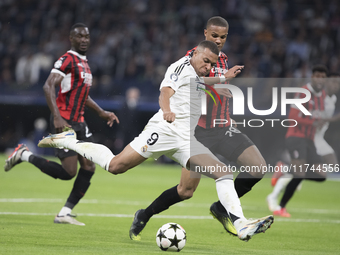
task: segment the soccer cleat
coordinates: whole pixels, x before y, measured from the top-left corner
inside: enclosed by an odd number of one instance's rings
[[[247,242],[247,241],[251,239],[252,236],[259,233],[264,233],[271,225],[274,221],[274,217],[271,215],[258,219],[252,220],[248,220],[244,227],[239,230],[238,235],[239,239]]]
[[[21,156],[24,151],[29,151],[28,147],[24,144],[19,144],[5,162],[4,169],[6,172],[11,170],[14,166],[22,162],[21,160]]]
[[[268,207],[271,212],[273,212],[280,209],[280,205],[279,207],[278,202],[276,198],[272,198],[274,197],[270,194],[269,194],[266,199],[267,201]]]
[[[292,216],[287,212],[286,208],[281,208],[279,209],[274,211],[273,214],[277,216],[286,217],[288,218]]]
[[[70,224],[82,226],[85,226],[85,224],[76,220],[75,217],[77,216],[70,214],[66,214],[68,215],[62,216],[56,215],[55,220],[54,218],[54,223],[63,224]]]
[[[50,147],[63,149],[63,145],[60,144],[61,141],[64,141],[68,139],[76,139],[76,134],[74,130],[70,128],[67,129],[67,130],[61,133],[55,134],[51,134],[39,141],[38,146],[39,147]]]
[[[146,210],[142,209],[141,209],[135,212],[134,219],[130,228],[129,233],[130,239],[136,241],[140,241],[141,239],[141,234],[140,234],[142,230],[143,230],[146,225],[146,223],[137,217]]]
[[[212,204],[210,208],[210,212],[214,218],[218,220],[223,226],[226,231],[230,234],[234,236],[237,236],[237,231],[233,224],[233,223],[229,215],[226,211],[221,211],[218,207],[218,202],[216,202]]]

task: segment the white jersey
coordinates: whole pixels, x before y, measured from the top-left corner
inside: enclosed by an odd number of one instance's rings
[[[329,124],[327,121],[321,128],[317,130],[315,134],[314,141],[317,150],[317,154],[318,154],[322,156],[333,153],[334,151],[329,144],[325,141],[324,136],[329,126]],[[336,95],[328,96],[328,94],[325,98],[324,102],[325,106],[325,109],[323,113],[323,118],[331,118],[333,115],[335,110],[335,106],[337,99]]]
[[[160,155],[165,155],[174,160],[180,163],[183,167],[187,167],[189,158],[196,155],[208,154],[218,162],[218,159],[207,148],[197,141],[194,135],[194,130],[201,115],[201,97],[205,95],[203,90],[201,90],[204,86],[198,83],[199,79],[188,57],[183,57],[169,67],[161,84],[160,89],[167,87],[172,88],[175,92],[170,98],[170,109],[176,116],[174,122],[169,123],[163,119],[163,111],[160,109],[149,121],[142,133],[129,144],[135,151],[145,158],[151,157],[157,159]]]
[[[150,119],[149,124],[155,124],[162,122],[174,131],[184,139],[189,139],[191,130],[191,136],[195,128],[201,115],[201,97],[204,96],[204,92],[199,88],[204,88],[204,86],[195,82],[200,80],[190,62],[190,58],[186,56],[177,61],[169,66],[165,74],[165,76],[160,86],[160,90],[165,87],[170,87],[176,92],[170,98],[170,109],[176,116],[175,121],[170,124],[163,119],[163,112],[161,109]]]

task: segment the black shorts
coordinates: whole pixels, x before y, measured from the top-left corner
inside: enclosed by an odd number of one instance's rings
[[[67,120],[66,120],[68,124],[70,124],[76,133],[78,141],[79,140],[80,140],[88,142],[93,142],[93,139],[92,134],[89,130],[87,125],[85,121],[80,123]],[[55,156],[61,159],[77,155],[77,152],[71,150],[65,149],[55,149]],[[51,116],[50,119],[50,125],[52,133],[56,133],[53,120],[53,116]]]
[[[289,137],[285,139],[286,146],[292,159],[305,159],[307,164],[317,164],[322,163],[321,157],[317,154],[316,148],[313,140],[307,139],[308,138],[293,137]]]
[[[236,163],[238,158],[243,152],[246,149],[255,144],[244,134],[240,132],[237,128],[233,127],[215,128],[207,129],[197,126],[195,130],[195,135],[196,139],[209,149],[212,153],[216,154],[220,154],[228,160]]]

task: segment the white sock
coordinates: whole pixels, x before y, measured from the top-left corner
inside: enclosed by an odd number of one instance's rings
[[[23,151],[21,155],[21,160],[27,162],[29,162],[29,159],[30,155],[34,154],[33,153],[29,151]]]
[[[277,199],[278,199],[279,194],[284,190],[293,177],[292,174],[285,174],[279,178],[275,186],[274,187],[273,191],[270,195],[272,198]]]
[[[222,177],[215,180],[217,193],[220,201],[227,211],[240,218],[234,222],[234,226],[238,232],[244,225],[247,220],[244,216],[243,213],[240,201],[237,194],[235,189],[234,186],[233,176],[231,175],[227,175]]]
[[[106,146],[99,144],[88,142],[79,142],[78,140],[74,139],[66,139],[60,142],[60,144],[65,148],[75,151],[87,159],[99,165],[104,169],[108,171],[109,169],[109,165],[111,161],[115,156]]]
[[[59,213],[58,216],[66,216],[67,214],[71,214],[72,209],[71,209],[67,207],[63,207]]]

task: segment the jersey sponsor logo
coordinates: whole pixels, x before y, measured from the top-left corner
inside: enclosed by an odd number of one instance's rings
[[[156,143],[159,137],[159,135],[155,132],[153,133],[152,133],[150,138],[147,140],[147,144],[151,146],[152,145]]]
[[[63,62],[65,59],[65,57],[63,57],[61,58],[55,62],[54,67],[54,68],[58,69],[62,66]]]
[[[170,75],[170,79],[175,82],[178,80],[178,74],[177,73],[173,73]]]
[[[214,67],[211,69],[211,73],[218,73],[223,75],[223,73],[224,75],[227,71],[228,70],[220,67]]]
[[[92,74],[90,73],[81,72],[81,78],[84,79],[84,84],[88,84],[86,85],[90,86],[92,85]]]

